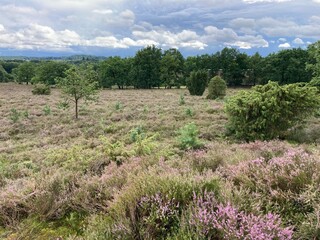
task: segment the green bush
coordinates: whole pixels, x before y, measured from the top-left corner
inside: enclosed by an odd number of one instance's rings
[[[14,108],[12,108],[9,116],[10,120],[14,123],[15,123],[19,121],[21,115],[20,112],[16,111],[18,110]]]
[[[205,90],[207,83],[207,72],[203,70],[200,70],[195,72],[196,71],[191,72],[190,78],[188,79],[187,83],[187,87],[190,93],[190,95],[193,95],[202,96]]]
[[[229,99],[226,106],[226,110],[229,118],[227,127],[230,133],[235,135],[235,137],[243,140],[250,141],[257,139],[265,140],[285,137],[289,129],[294,127],[298,124],[303,124],[307,116],[312,116],[317,110],[320,104],[320,100],[315,87],[311,87],[299,84],[300,83],[279,86],[278,83],[269,81],[266,85],[253,87],[252,91],[242,91]]]
[[[198,135],[199,132],[195,123],[190,123],[180,128],[178,132],[179,134],[179,136],[177,138],[178,144],[181,150],[182,149],[197,149],[202,147],[203,145],[203,143],[199,140]]]
[[[320,90],[320,77],[316,78],[314,78],[310,81],[308,85],[311,86],[317,87],[319,92]]]
[[[208,92],[207,99],[213,99],[222,98],[226,95],[226,91],[227,87],[226,82],[219,76],[215,76],[215,77],[211,79],[208,85]]]
[[[50,86],[45,84],[35,84],[32,90],[32,93],[35,95],[50,95],[51,91]]]

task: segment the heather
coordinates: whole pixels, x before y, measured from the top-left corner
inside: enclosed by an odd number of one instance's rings
[[[320,183],[319,118],[315,116],[306,121],[306,127],[299,130],[301,134],[297,134],[297,129],[288,130],[288,140],[242,142],[227,135],[225,127],[229,118],[224,111],[225,100],[210,100],[203,96],[190,96],[188,89],[116,90],[101,90],[98,101],[88,104],[80,101],[78,121],[74,117],[74,109],[64,101],[59,89],[53,88],[50,95],[32,95],[32,86],[13,84],[0,84],[0,112],[2,117],[0,127],[0,239],[114,239],[319,239]],[[226,100],[237,93],[239,89],[227,89]]]

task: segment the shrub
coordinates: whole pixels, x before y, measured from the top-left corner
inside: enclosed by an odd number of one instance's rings
[[[35,95],[50,95],[51,91],[50,86],[45,84],[35,84],[32,90],[32,93]]]
[[[185,111],[185,114],[190,117],[194,116],[194,112],[191,108],[187,108]]]
[[[208,92],[207,99],[213,99],[222,98],[226,95],[226,91],[227,87],[226,82],[219,76],[215,76],[215,77],[211,79],[208,85]]]
[[[141,235],[146,236],[153,239],[165,239],[167,235],[174,231],[178,230],[180,223],[179,225],[180,218],[179,220],[180,212],[179,203],[173,198],[168,198],[168,196],[164,196],[160,193],[156,193],[155,195],[143,197],[138,201],[137,208],[137,217],[140,221],[139,222],[139,226]]]
[[[311,86],[317,87],[319,92],[320,90],[320,77],[316,77],[318,78],[313,78],[309,83],[308,85]]]
[[[229,117],[228,128],[231,134],[234,134],[236,138],[242,139],[248,141],[259,139],[265,140],[284,137],[289,129],[292,128],[298,124],[302,124],[306,118],[306,116],[311,116],[319,109],[320,99],[317,95],[317,88],[306,86],[299,84],[292,84],[281,86],[279,86],[277,82],[270,82],[263,86],[257,86],[252,89],[252,91],[242,91],[229,99],[226,106],[226,110]]]
[[[271,158],[267,156],[253,160],[242,162],[236,165],[226,167],[219,170],[221,176],[224,177],[233,184],[233,191],[239,190],[243,192],[239,197],[241,206],[250,211],[255,210],[267,213],[270,211],[279,214],[284,221],[296,226],[296,231],[301,231],[303,223],[307,220],[307,216],[317,212],[319,192],[318,187],[320,183],[319,170],[320,172],[320,162],[318,158],[309,154],[300,149],[291,149],[282,154]],[[233,194],[234,200],[238,197]],[[316,229],[316,223],[312,226]]]
[[[185,103],[184,95],[181,94],[179,100],[179,105],[184,105]]]
[[[120,226],[121,231],[116,233],[119,235],[124,234],[128,237],[122,237],[122,239],[165,239],[164,236],[171,232],[174,232],[180,224],[181,213],[188,205],[192,201],[194,192],[198,193],[206,190],[215,192],[218,197],[220,190],[219,182],[213,174],[204,176],[199,174],[195,176],[187,173],[187,167],[183,167],[178,170],[167,165],[167,162],[160,162],[159,165],[151,167],[146,171],[140,172],[137,176],[130,175],[130,179],[122,189],[115,197],[110,204],[109,212],[115,220],[112,228],[118,230]],[[168,229],[167,233],[164,229]]]
[[[178,144],[181,150],[182,149],[197,149],[202,147],[203,145],[203,143],[199,140],[198,135],[199,132],[195,123],[190,123],[180,128],[178,132],[179,134],[179,136],[177,138]]]
[[[190,78],[188,79],[187,83],[187,87],[190,93],[190,95],[193,95],[202,96],[205,90],[207,83],[207,72],[203,70],[200,70],[195,72],[196,71],[191,72]]]
[[[192,226],[196,229],[198,236],[208,239],[276,239],[283,240],[292,239],[292,235],[293,233],[292,228],[285,228],[281,227],[281,219],[276,215],[269,213],[263,216],[257,216],[240,211],[229,204],[219,204],[217,202],[212,194],[205,193],[203,197],[195,195],[194,198],[194,204],[191,215],[190,224]]]
[[[121,165],[125,159],[129,158],[133,153],[127,150],[123,142],[119,141],[114,142],[114,143],[109,140],[105,137],[104,136],[100,136],[100,139],[103,144],[103,150],[108,157],[109,157],[111,161],[114,161],[118,164],[116,165]]]
[[[51,114],[51,109],[49,105],[45,105],[43,109],[43,111],[46,116]]]
[[[19,114],[21,113],[16,110],[18,109],[12,108],[9,116],[10,120],[14,123],[17,123],[19,121],[20,117],[21,114]]]

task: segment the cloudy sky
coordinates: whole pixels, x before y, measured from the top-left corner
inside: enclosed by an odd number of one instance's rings
[[[250,54],[258,51],[263,55],[283,49],[300,47],[305,48],[308,44],[320,40],[320,0],[178,0],[172,1],[166,0],[5,0],[0,0],[0,55],[54,56],[80,54],[133,56],[138,49],[153,44],[163,49],[178,48],[185,56],[209,53],[214,53],[225,47],[234,47]]]

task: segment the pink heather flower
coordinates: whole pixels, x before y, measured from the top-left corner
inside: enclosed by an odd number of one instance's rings
[[[207,238],[217,238],[221,237],[224,239],[262,240],[276,239],[283,240],[288,240],[292,239],[293,229],[290,227],[285,228],[281,227],[281,220],[279,216],[269,213],[263,216],[256,216],[252,214],[248,214],[244,212],[240,212],[229,203],[225,205],[221,204],[216,204],[216,200],[214,199],[212,194],[205,193],[204,197],[195,195],[194,200],[195,205],[193,208],[190,225],[198,229],[200,236]]]

